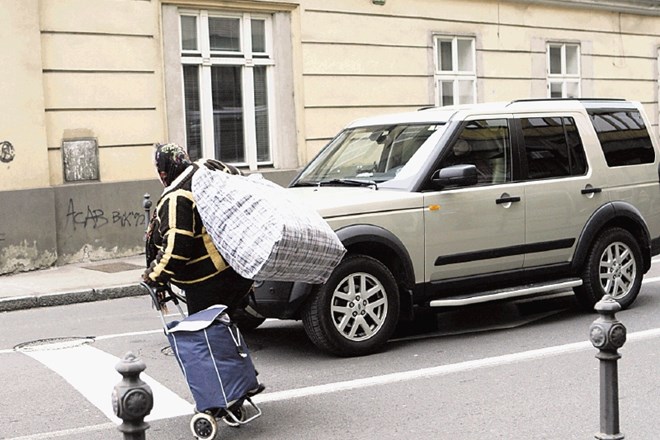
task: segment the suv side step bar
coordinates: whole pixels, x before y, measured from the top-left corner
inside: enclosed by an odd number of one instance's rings
[[[467,295],[457,296],[434,300],[428,304],[432,307],[454,307],[493,301],[498,300],[503,300],[531,296],[548,293],[555,291],[569,289],[584,284],[581,278],[569,278],[546,283],[530,284],[526,286],[482,292]]]

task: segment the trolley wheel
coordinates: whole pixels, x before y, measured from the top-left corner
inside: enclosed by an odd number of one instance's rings
[[[231,412],[238,421],[242,422],[246,421],[247,416],[247,411],[244,406],[239,406],[227,411]],[[236,428],[240,427],[242,423],[238,423],[228,414],[221,418],[228,426]]]
[[[215,439],[218,431],[218,426],[214,417],[206,413],[197,413],[191,418],[190,427],[195,438],[203,440],[211,440]]]

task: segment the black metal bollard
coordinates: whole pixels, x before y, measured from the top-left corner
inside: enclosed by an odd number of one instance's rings
[[[150,199],[150,195],[149,193],[145,193],[143,197],[143,207],[145,211],[145,229],[148,229],[150,220],[150,210],[152,206],[152,202]]]
[[[112,394],[112,401],[114,412],[124,422],[117,427],[124,434],[124,440],[145,440],[145,431],[151,426],[144,421],[144,417],[149,414],[153,406],[153,396],[151,388],[139,377],[140,373],[145,370],[146,364],[129,351],[122,360],[114,367],[124,377],[115,387]]]
[[[617,440],[624,439],[624,435],[620,433],[619,421],[618,371],[617,362],[621,357],[617,350],[624,345],[626,338],[626,327],[615,318],[615,313],[621,310],[620,304],[609,295],[605,295],[595,306],[595,310],[600,314],[599,318],[593,322],[590,328],[590,341],[599,351],[596,357],[600,362],[600,433],[596,434],[595,438],[601,440]]]

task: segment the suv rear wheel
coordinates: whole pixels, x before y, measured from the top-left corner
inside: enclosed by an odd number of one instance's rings
[[[621,228],[612,228],[604,231],[598,238],[593,245],[582,273],[583,285],[575,289],[576,296],[581,306],[586,309],[593,310],[594,305],[606,294],[611,296],[624,308],[629,307],[635,300],[640,290],[643,273],[643,264],[639,245],[632,235],[626,230]]]
[[[312,294],[304,308],[302,318],[305,330],[312,342],[320,348],[331,353],[344,356],[365,355],[376,351],[384,345],[395,330],[399,314],[399,294],[398,287],[392,274],[384,264],[374,258],[364,255],[353,255],[345,258],[335,269],[326,283],[318,287]]]

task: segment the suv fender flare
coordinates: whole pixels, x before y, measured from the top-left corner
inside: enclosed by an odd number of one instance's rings
[[[580,235],[571,266],[572,270],[578,271],[585,260],[594,240],[604,227],[609,223],[617,224],[629,229],[631,224],[641,233],[641,242],[639,243],[642,250],[644,262],[644,272],[648,271],[651,265],[651,248],[650,233],[641,213],[632,205],[623,201],[613,201],[605,204],[598,208],[592,215],[587,222]],[[634,235],[639,237],[639,233]]]
[[[348,226],[341,228],[336,231],[337,235],[344,245],[350,252],[350,248],[361,243],[375,244],[386,247],[395,254],[402,267],[404,278],[403,283],[408,289],[414,285],[414,271],[412,261],[408,252],[404,244],[398,237],[388,230],[378,226],[362,224]],[[382,261],[377,255],[371,255],[376,258]],[[388,266],[387,262],[383,263]]]
[[[403,279],[398,283],[406,288],[400,290],[400,297],[403,302],[402,307],[405,316],[411,316],[412,308],[414,279],[414,271],[411,259],[404,245],[399,238],[389,231],[381,227],[365,224],[358,224],[344,227],[335,231],[339,239],[349,251],[352,246],[356,246],[364,243],[375,244],[386,247],[394,253],[401,264],[403,272]],[[306,299],[313,291],[314,285],[300,282],[294,282],[289,299],[289,303],[298,304],[295,309],[299,309]],[[382,261],[377,254],[372,253],[371,255],[389,267],[386,261]],[[370,252],[362,252],[368,256]]]

